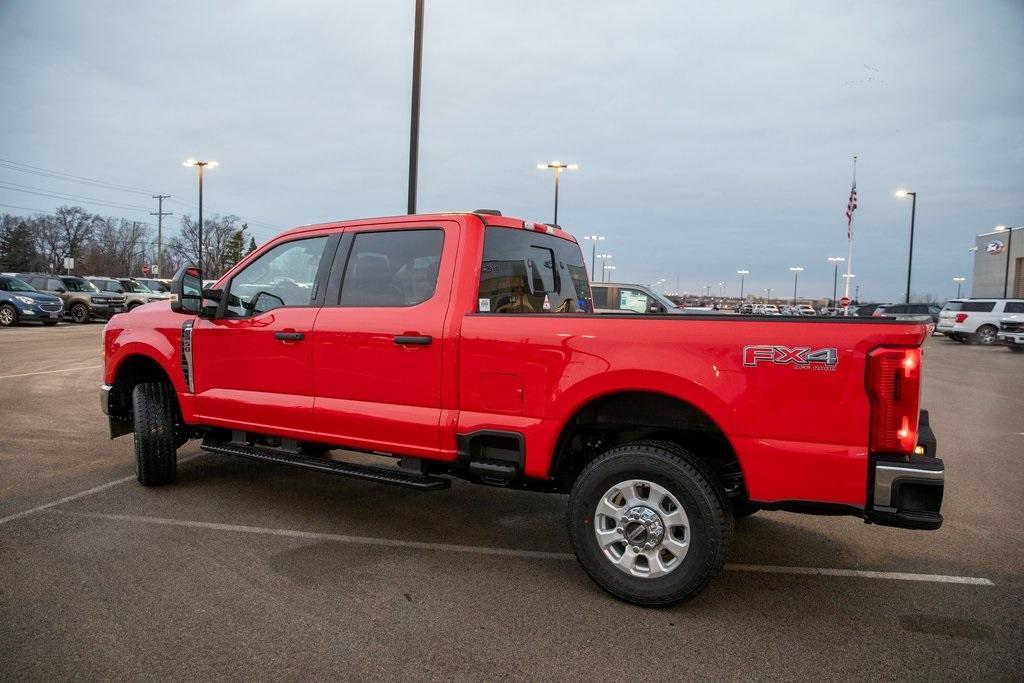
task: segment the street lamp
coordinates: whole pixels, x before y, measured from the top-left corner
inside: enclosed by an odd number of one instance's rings
[[[612,258],[612,255],[608,254],[599,254],[595,257],[602,259],[602,274],[601,276],[603,281],[603,268],[607,260]],[[593,265],[592,268],[593,271]]]
[[[801,272],[805,269],[802,267],[790,267],[789,270],[794,273],[794,282],[793,303],[794,307],[796,305],[797,293],[797,287],[799,272]]]
[[[845,261],[846,259],[842,257],[828,257],[828,261],[834,263],[834,282],[832,302],[832,307],[834,308],[838,305],[836,304],[837,290],[838,264]]]
[[[905,303],[909,303],[911,283],[911,276],[913,245],[916,208],[916,192],[901,189],[896,191],[895,196],[899,198],[904,198],[909,195],[912,199],[912,207],[910,231],[908,262],[907,283],[905,295]]]
[[[768,288],[764,288],[763,292],[764,291],[767,292],[767,296],[766,303],[770,303],[771,297],[771,293],[774,289],[770,287]]]
[[[1019,227],[1008,227],[1004,225],[999,225],[994,229],[997,231],[1007,231],[1008,235],[1006,249],[1006,254],[1004,276],[1004,285],[1003,298],[1007,298],[1008,294],[1009,269],[1011,256],[1013,231]]]
[[[741,275],[741,281],[740,300],[742,301],[744,297],[744,293],[745,275],[750,274],[750,270],[737,270],[736,273]]]
[[[554,224],[558,226],[558,210],[559,188],[559,182],[562,171],[567,170],[578,170],[578,164],[568,164],[560,162],[556,160],[545,164],[537,164],[537,169],[550,169],[554,170],[555,186],[554,213]]]
[[[605,275],[609,272],[607,271],[612,271],[616,270],[616,266],[612,265],[603,265],[602,283],[605,281]],[[607,281],[611,282],[611,277],[609,274],[607,277]]]
[[[725,291],[725,283],[723,282],[719,282],[718,285],[720,288],[720,297],[724,299]]]
[[[218,166],[218,162],[214,161],[201,161],[193,159],[189,159],[182,163],[185,167],[196,167],[198,171],[199,194],[198,213],[198,267],[201,273],[203,269],[203,189],[204,169],[209,168],[214,168]]]
[[[584,236],[583,239],[592,241],[592,251],[591,274],[591,278],[594,278],[595,273],[596,246],[598,241],[604,241],[606,237],[595,235],[591,235],[587,236]]]
[[[967,279],[963,277],[953,277],[953,281],[957,283],[957,298],[960,298],[961,294],[961,287],[962,283]]]

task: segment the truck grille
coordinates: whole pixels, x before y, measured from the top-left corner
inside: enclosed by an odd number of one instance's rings
[[[1018,321],[1005,321],[1001,323],[1001,330],[1008,332],[1019,332],[1024,331],[1024,322]]]

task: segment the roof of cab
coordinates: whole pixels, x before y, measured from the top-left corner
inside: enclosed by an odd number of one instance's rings
[[[415,221],[429,220],[433,218],[450,218],[456,216],[472,216],[480,220],[481,227],[488,226],[526,229],[549,234],[576,243],[576,239],[569,233],[559,227],[548,224],[529,221],[509,216],[500,216],[471,212],[443,212],[437,213],[365,218],[341,221],[335,221],[299,226],[285,231],[274,237],[275,240],[284,236],[325,229],[352,227],[366,225],[370,223],[379,224],[400,224]]]

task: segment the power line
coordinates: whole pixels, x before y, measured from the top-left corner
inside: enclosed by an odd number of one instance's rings
[[[124,210],[139,211],[148,213],[149,208],[140,206],[111,201],[59,192],[47,189],[13,183],[6,181],[0,181],[0,189],[4,189],[57,199],[76,201],[82,201],[98,205]]]

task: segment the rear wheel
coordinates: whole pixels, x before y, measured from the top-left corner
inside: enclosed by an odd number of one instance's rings
[[[171,386],[163,382],[137,384],[132,394],[134,425],[134,442],[138,481],[145,486],[152,486],[173,483],[176,477],[176,449],[178,444],[175,433],[177,413]]]
[[[82,324],[87,323],[90,318],[89,308],[85,304],[79,303],[72,306],[70,312],[72,319],[75,323]]]
[[[1007,346],[1012,352],[1019,353],[1024,352],[1024,345],[1012,344]]]
[[[18,321],[18,313],[14,306],[10,304],[0,305],[0,327],[11,327],[16,325]]]
[[[664,606],[686,601],[698,594],[723,567],[733,530],[732,510],[721,486],[706,465],[688,451],[674,444],[654,441],[640,441],[613,448],[587,465],[573,486],[569,504],[570,536],[576,555],[588,575],[603,589],[622,600],[645,606]]]
[[[991,325],[984,325],[979,327],[974,336],[974,340],[981,345],[991,345],[995,343],[997,335],[997,328]]]

